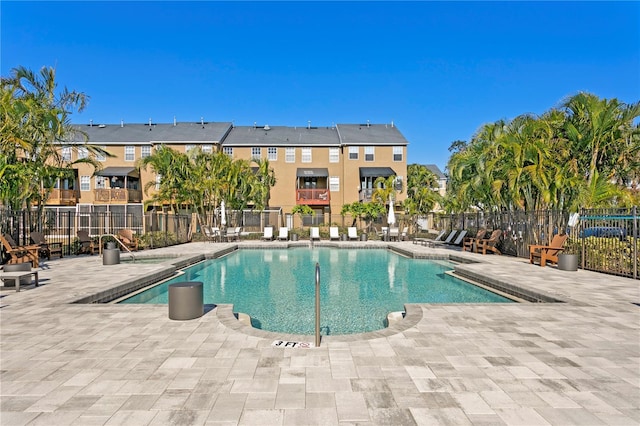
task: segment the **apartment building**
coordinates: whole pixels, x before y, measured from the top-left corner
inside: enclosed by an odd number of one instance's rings
[[[271,192],[270,207],[281,208],[283,213],[290,213],[294,205],[307,204],[318,214],[339,214],[344,204],[370,201],[377,177],[396,176],[397,205],[406,197],[407,153],[407,141],[394,124],[340,124],[329,127],[256,125],[250,126],[234,126],[229,122],[201,122],[148,123],[144,124],[92,124],[78,127],[89,136],[89,143],[103,148],[115,156],[97,158],[104,166],[94,177],[94,168],[85,164],[76,165],[76,177],[58,183],[48,203],[49,208],[75,208],[79,211],[112,211],[141,214],[143,203],[148,197],[143,190],[148,182],[157,182],[161,177],[136,167],[136,161],[152,154],[154,146],[165,145],[184,153],[198,145],[203,151],[220,150],[235,159],[267,158],[275,173],[277,182]],[[88,155],[88,151],[65,149],[62,154],[70,161]]]

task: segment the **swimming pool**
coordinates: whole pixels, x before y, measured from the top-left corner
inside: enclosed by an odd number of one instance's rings
[[[360,333],[384,328],[387,313],[404,310],[404,303],[510,303],[510,300],[460,280],[445,273],[453,269],[450,262],[406,258],[384,249],[341,249],[318,247],[268,250],[242,249],[220,259],[208,260],[184,270],[184,274],[138,294],[119,303],[168,304],[168,284],[184,281],[203,281],[205,304],[234,304],[234,311],[251,315],[253,326],[264,330],[294,334],[314,334],[315,314],[315,264],[319,263],[321,270],[321,330],[323,335]]]

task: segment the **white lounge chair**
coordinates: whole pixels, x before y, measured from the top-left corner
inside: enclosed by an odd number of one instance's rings
[[[279,230],[278,240],[282,240],[287,241],[288,239],[288,228],[286,227],[280,227]]]
[[[348,227],[348,238],[351,240],[356,240],[358,239],[357,230],[355,227]]]
[[[340,238],[339,231],[338,227],[330,227],[330,240],[339,240]]]
[[[310,240],[320,240],[319,227],[311,227],[310,230]]]
[[[268,226],[264,228],[264,233],[262,239],[265,240],[272,241],[274,237],[273,234],[273,227],[269,226]]]
[[[456,237],[454,241],[448,244],[456,245],[457,246],[461,246],[463,242],[464,238],[467,234],[468,233],[467,230],[462,230]]]
[[[241,227],[237,227],[233,228],[229,227],[231,228],[228,228],[226,234],[227,242],[234,241],[238,241],[239,239]]]

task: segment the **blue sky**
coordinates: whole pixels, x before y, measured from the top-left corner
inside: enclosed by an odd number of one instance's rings
[[[330,126],[335,123],[395,123],[409,142],[408,163],[435,163],[444,171],[449,155],[448,148],[454,140],[469,140],[482,124],[527,113],[541,114],[580,90],[629,103],[640,101],[640,2],[630,2],[218,2],[22,2],[1,1],[1,75],[6,76],[18,65],[37,70],[43,66],[55,66],[59,85],[88,94],[91,100],[84,112],[72,116],[73,123],[132,123],[184,121],[232,121],[237,125],[257,125]]]

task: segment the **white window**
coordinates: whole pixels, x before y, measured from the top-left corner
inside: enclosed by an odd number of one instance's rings
[[[212,151],[212,145],[210,144],[206,144],[202,145],[202,152],[205,153],[211,153]]]
[[[162,181],[162,176],[160,175],[156,175],[155,182],[155,189],[158,190],[160,189],[161,179]]]
[[[400,146],[394,146],[393,149],[393,161],[395,161],[399,162],[403,161],[403,148]]]
[[[90,176],[80,176],[80,190],[83,191],[90,191]]]
[[[251,158],[254,159],[260,159],[261,157],[261,148],[259,147],[252,147],[251,150]]]
[[[285,162],[290,163],[295,163],[296,159],[295,148],[291,147],[287,147],[286,149],[285,147]]]
[[[63,162],[64,161],[71,161],[71,154],[72,152],[71,147],[63,147],[62,150],[61,154]]]
[[[340,190],[340,180],[339,176],[330,176],[329,181],[329,188],[331,192],[339,192]]]
[[[340,159],[339,156],[339,148],[329,148],[329,162],[332,163],[338,163]]]
[[[368,146],[364,147],[364,160],[368,162],[374,161],[375,153],[374,147],[372,146]]]
[[[84,159],[88,158],[88,149],[85,147],[79,147],[77,151],[78,159]]]
[[[101,162],[106,161],[106,157],[102,154],[98,154],[100,153],[96,154],[96,160]],[[102,145],[104,146],[100,146],[101,149],[106,151],[106,146]]]
[[[304,163],[311,163],[312,161],[312,152],[311,148],[301,148],[301,162]]]
[[[277,147],[269,147],[268,150],[268,160],[271,161],[277,161]]]
[[[232,158],[233,156],[233,147],[223,147],[223,153]]]
[[[150,156],[151,154],[151,146],[141,146],[141,158],[145,158]]]
[[[135,159],[135,147],[133,146],[125,146],[125,161],[134,161]]]
[[[194,144],[186,144],[185,147],[185,152],[188,152],[196,147],[195,146]]]
[[[95,183],[95,188],[98,189],[105,189],[106,187],[106,178],[103,176],[96,176]]]
[[[357,146],[349,146],[349,159],[352,160],[358,160],[359,156],[359,147]]]

